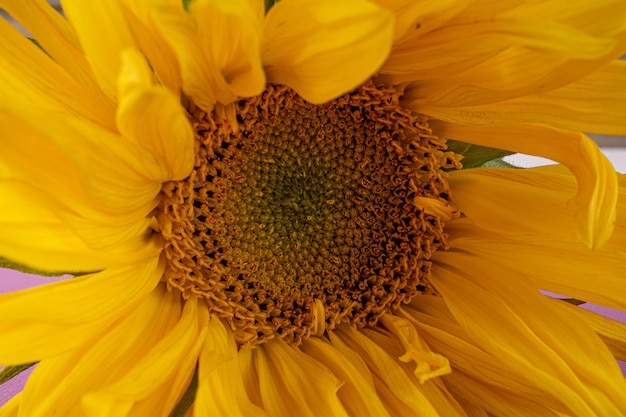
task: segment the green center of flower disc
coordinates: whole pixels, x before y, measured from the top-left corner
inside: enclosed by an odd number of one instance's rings
[[[187,107],[196,132],[196,166],[188,179],[166,184],[158,218],[168,260],[165,275],[169,288],[180,290],[184,297],[204,297],[211,312],[228,321],[240,346],[251,346],[278,336],[296,345],[312,334],[320,335],[344,321],[361,327],[376,323],[379,317],[420,293],[431,291],[429,281],[431,252],[445,245],[443,220],[418,208],[414,202],[418,196],[447,202],[448,190],[443,169],[458,165],[441,141],[431,134],[424,120],[399,106],[400,93],[392,88],[375,87],[371,83],[324,105],[311,105],[286,86],[271,86],[260,96],[217,108],[208,114],[189,103]]]

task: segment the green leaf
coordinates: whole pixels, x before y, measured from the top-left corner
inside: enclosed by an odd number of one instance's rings
[[[266,14],[268,13],[271,8],[272,7],[277,3],[278,3],[279,0],[265,0],[265,10]]]
[[[36,363],[29,363],[27,364],[18,365],[12,366],[8,366],[0,370],[0,385],[8,381],[34,365]]]
[[[59,271],[53,272],[49,271],[45,271],[19,264],[8,259],[0,257],[0,267],[3,268],[11,269],[22,272],[35,275],[44,276],[52,276],[50,277],[66,275],[68,273]]]
[[[79,276],[97,272],[97,271],[86,271],[81,272],[75,271],[46,271],[34,268],[29,267],[15,262],[5,258],[0,257],[0,268],[5,268],[10,269],[21,272],[41,276],[52,277],[56,277],[66,275]]]
[[[499,160],[503,157],[513,154],[513,152],[499,149],[480,146],[464,142],[453,140],[448,140],[447,142],[448,150],[464,156],[461,162],[463,165],[463,169],[475,168],[480,167],[487,166],[486,164],[496,160]],[[501,161],[490,166],[505,167],[511,167],[513,166],[503,161]]]
[[[175,408],[170,415],[170,417],[183,417],[194,401],[198,385],[198,371],[197,366],[195,372],[186,391],[181,399]]]
[[[184,10],[188,11],[188,7],[192,0],[183,0],[183,4]]]

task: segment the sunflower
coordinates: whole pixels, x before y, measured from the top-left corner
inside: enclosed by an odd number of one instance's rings
[[[615,359],[626,359],[626,326],[541,293],[541,289],[624,311],[626,292],[622,272],[626,267],[626,184],[585,133],[625,134],[626,62],[617,60],[626,50],[626,11],[621,0],[578,1],[364,0],[225,0],[63,1],[64,18],[42,0],[1,0],[0,6],[26,27],[33,41],[0,20],[1,141],[0,168],[0,254],[11,262],[50,273],[73,273],[72,279],[0,296],[0,364],[17,365],[38,362],[23,391],[2,408],[0,416],[443,416],[626,416],[626,385]],[[509,151],[545,156],[561,164],[524,171],[486,162]]]

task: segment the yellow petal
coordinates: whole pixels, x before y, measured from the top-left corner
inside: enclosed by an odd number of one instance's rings
[[[368,370],[365,374],[357,365],[335,347],[328,343],[317,338],[313,337],[304,342],[301,348],[305,353],[326,366],[343,382],[338,392],[338,396],[350,416],[369,417],[389,417],[390,415],[378,397],[371,375]]]
[[[160,183],[168,180],[167,169],[144,147],[123,139],[92,123],[61,114],[24,109],[20,112],[0,112],[0,120],[10,134],[2,138],[3,153],[0,160],[9,174],[4,177],[16,177],[23,181],[61,196],[68,203],[88,205],[88,201],[96,202],[103,212],[127,213],[142,209],[148,211],[160,189]]]
[[[0,252],[5,257],[23,265],[50,272],[72,272],[101,270],[115,263],[115,259],[108,254],[89,248],[72,229],[69,224],[65,223],[49,208],[41,193],[29,186],[10,180],[1,180],[0,185],[0,228],[2,232],[0,236]]]
[[[601,247],[611,236],[616,215],[616,205],[618,193],[617,176],[610,162],[600,151],[595,143],[585,135],[579,133],[564,131],[540,125],[521,124],[517,125],[473,126],[456,125],[441,123],[433,123],[433,131],[439,136],[485,146],[544,157],[560,162],[572,171],[578,182],[578,191],[572,202],[577,210],[576,216],[577,228],[580,239],[590,247]]]
[[[506,361],[541,384],[547,396],[560,399],[575,415],[605,416],[626,414],[626,399],[623,395],[626,385],[615,360],[606,347],[592,330],[553,308],[525,277],[497,264],[490,264],[487,268],[481,258],[466,254],[449,252],[437,252],[432,280],[456,319],[471,337],[474,342],[497,360]]]
[[[240,96],[246,97],[260,94],[265,86],[265,77],[261,63],[260,45],[261,23],[256,9],[251,6],[248,0],[225,1],[207,0],[200,0],[190,3],[188,12],[184,11],[181,2],[173,2],[165,0],[153,0],[158,6],[154,12],[155,21],[177,56],[181,67],[184,91],[199,107],[209,110],[218,101],[224,104],[232,102]]]
[[[194,134],[185,111],[180,104],[178,98],[168,90],[153,85],[154,81],[152,74],[144,57],[136,51],[128,49],[122,53],[122,66],[119,79],[119,104],[117,112],[117,125],[122,135],[127,138],[150,149],[153,155],[159,158],[160,165],[167,169],[166,177],[172,180],[179,180],[189,175],[194,163]]]
[[[487,125],[485,124],[540,122],[561,128],[603,134],[626,134],[626,119],[624,112],[626,105],[626,61],[615,61],[598,69],[582,79],[562,87],[537,95],[529,95],[500,102],[474,105],[463,105],[471,95],[457,90],[441,100],[431,97],[421,102],[417,100],[413,101],[414,94],[408,93],[410,104],[420,112],[449,122]],[[480,89],[475,89],[471,96],[481,100],[486,97]],[[421,86],[415,91],[423,91]]]
[[[489,103],[557,88],[588,74],[596,68],[618,57],[620,48],[613,37],[593,36],[559,23],[542,20],[540,26],[535,20],[507,19],[488,15],[446,25],[439,29],[396,47],[381,70],[382,74],[397,75],[388,79],[395,82],[416,80],[408,89],[407,102],[415,102],[416,108],[430,104],[451,107],[460,105]]]
[[[121,315],[119,319],[108,321],[101,326],[98,333],[85,337],[77,347],[41,361],[31,375],[23,391],[25,400],[21,410],[24,414],[32,416],[67,415],[81,415],[81,407],[87,403],[86,396],[117,383],[133,373],[133,368],[160,343],[170,335],[181,321],[181,302],[179,294],[168,292],[164,285],[160,285]],[[122,403],[120,398],[111,397],[100,406],[119,406],[117,411],[124,411],[128,406]],[[164,374],[168,374],[167,367],[159,369]]]
[[[167,331],[157,343],[151,343],[145,339],[136,341],[137,345],[121,359],[115,362],[123,371],[124,375],[114,380],[112,384],[95,387],[88,392],[82,400],[82,405],[87,415],[96,417],[138,415],[167,417],[183,395],[195,371],[198,356],[207,330],[208,312],[205,304],[194,298],[185,302],[182,314],[176,325]],[[160,306],[170,302],[176,310],[180,310],[180,295],[175,292],[167,292],[159,302]],[[115,337],[110,337],[109,343],[102,341],[103,348],[115,348]],[[146,325],[146,331],[154,332],[153,326],[163,324],[154,322]],[[96,363],[110,363],[105,359]]]
[[[146,148],[116,136],[94,124],[58,114],[44,113],[24,109],[19,113],[0,113],[0,119],[12,135],[2,139],[3,152],[0,156],[0,175],[7,179],[22,182],[37,193],[39,200],[61,220],[66,221],[90,247],[109,250],[136,239],[148,241],[150,220],[149,215],[157,203],[162,181],[167,179],[167,169]]]
[[[437,369],[445,368],[441,374],[450,374],[450,368],[447,360],[440,355],[433,354],[423,340],[419,341],[417,350],[415,344],[411,344],[408,352],[403,354],[403,348],[407,340],[404,334],[399,339],[397,334],[386,332],[382,326],[375,330],[369,329],[363,329],[363,334],[393,357],[399,359],[399,364],[414,385],[418,386],[430,403],[433,409],[437,411],[437,416],[467,417],[466,413],[445,386],[443,378],[431,378],[420,382],[420,376],[424,375],[423,368],[426,355],[430,356],[429,362],[438,363]],[[401,322],[405,328],[401,332],[406,334],[406,328],[410,328],[412,333],[416,333],[414,327],[404,318],[395,317],[396,323]],[[421,365],[416,368],[410,363],[412,359],[417,361],[416,349],[419,353]],[[433,356],[438,359],[433,360]]]
[[[113,125],[113,110],[111,105],[105,102],[95,93],[78,84],[70,75],[39,48],[21,34],[7,22],[3,18],[0,22],[0,38],[4,40],[0,44],[0,82],[3,86],[3,93],[0,99],[0,106],[12,108],[20,111],[26,108],[41,108],[80,116],[105,126],[109,127]],[[4,128],[3,132],[10,131]]]
[[[562,301],[557,299],[553,299],[555,307],[567,312],[566,314],[576,317],[576,319],[587,324],[591,329],[597,333],[607,346],[616,359],[623,361],[626,360],[626,323],[618,321],[592,311],[587,310],[583,306],[579,307]]]
[[[455,398],[496,414],[506,416],[526,417],[529,410],[539,409],[535,414],[551,416],[549,409],[567,412],[566,407],[557,399],[544,394],[544,388],[520,367],[512,366],[510,362],[497,359],[479,347],[467,332],[455,320],[441,297],[433,296],[421,296],[415,298],[410,305],[399,310],[399,314],[412,322],[431,347],[448,358],[453,367],[452,373],[445,377],[445,381]]]
[[[380,68],[389,53],[393,37],[393,14],[366,1],[358,0],[346,0],[339,2],[331,0],[321,0],[313,2],[297,0],[282,0],[271,9],[267,16],[264,29],[263,60],[269,81],[286,85],[292,88],[306,100],[315,104],[323,103],[355,88],[364,82]]]
[[[80,345],[108,326],[111,322],[127,313],[153,290],[161,277],[163,266],[158,267],[158,259],[153,259],[147,262],[132,266],[108,270],[17,292],[0,295],[0,362],[7,365],[31,362],[54,356]]]
[[[451,172],[449,180],[455,203],[467,218],[482,229],[498,233],[511,238],[522,238],[528,236],[537,241],[555,240],[568,241],[576,239],[576,227],[573,210],[566,203],[576,191],[575,178],[567,170],[568,175],[552,175],[530,170],[476,168]]]
[[[527,275],[537,288],[565,295],[597,304],[615,308],[626,309],[626,289],[623,282],[623,272],[626,268],[626,261],[623,256],[608,249],[591,250],[581,244],[576,245],[569,241],[560,242],[561,238],[548,235],[531,233],[511,240],[487,232],[480,227],[464,222],[455,221],[446,226],[446,231],[450,233],[450,246],[462,249],[466,252],[479,257],[489,264],[498,263],[520,273]],[[593,259],[593,268],[589,267],[590,259]]]
[[[336,376],[327,368],[298,349],[288,345],[283,340],[275,339],[255,348],[242,350],[240,354],[244,379],[253,380],[257,387],[261,403],[256,405],[262,406],[268,415],[279,417],[291,417],[295,415],[305,417],[329,416],[349,417],[337,395],[340,383]],[[248,391],[251,398],[255,402],[255,394]]]
[[[246,417],[253,416],[263,417],[268,415],[247,397],[239,363],[238,350],[234,339],[232,335],[217,318],[210,318],[206,339],[199,360],[198,388],[193,408],[194,417],[214,416],[219,417]]]
[[[435,417],[439,415],[424,392],[423,388],[416,379],[412,379],[392,355],[368,337],[350,326],[340,326],[333,333],[338,335],[341,341],[331,339],[333,344],[342,352],[353,350],[364,360],[374,376],[377,392],[391,415],[419,415]]]
[[[407,41],[407,38],[415,38],[438,28],[466,7],[468,2],[465,0],[443,0],[435,2],[417,2],[413,0],[374,0],[380,6],[393,11],[395,19],[394,30],[394,50],[398,48],[402,48],[402,43]],[[390,55],[394,56],[394,51]]]
[[[563,0],[556,1],[536,2],[520,2],[512,10],[502,13],[503,17],[522,19],[537,19],[538,15],[543,19],[552,20],[573,27],[590,34],[604,36],[614,36],[626,31],[626,11],[621,0],[598,0],[591,3],[579,2],[574,3]]]
[[[160,84],[179,96],[182,88],[182,81],[179,63],[174,52],[168,43],[164,35],[158,28],[154,21],[153,14],[153,6],[148,2],[140,0],[133,0],[126,3],[121,9],[140,50],[144,55]]]
[[[86,2],[79,0],[64,0],[63,10],[77,34],[83,51],[88,60],[94,75],[101,89],[108,98],[114,101],[117,96],[116,81],[120,65],[120,52],[126,48],[137,46],[133,36],[125,20],[118,1],[101,0]]]

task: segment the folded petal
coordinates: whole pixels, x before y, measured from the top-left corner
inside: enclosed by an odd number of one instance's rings
[[[315,104],[326,102],[359,86],[375,73],[383,63],[391,48],[394,27],[392,13],[363,0],[345,0],[339,3],[332,0],[322,0],[313,2],[298,0],[282,0],[269,11],[265,21],[263,47],[263,60],[269,81],[286,85],[292,88],[306,100]]]
[[[434,417],[439,415],[436,408],[427,394],[425,388],[408,372],[399,364],[397,359],[400,355],[395,356],[370,338],[373,334],[368,336],[350,326],[340,326],[333,333],[340,337],[335,339],[331,338],[331,343],[344,353],[352,351],[359,355],[364,360],[374,376],[374,382],[379,396],[391,415],[416,415]]]
[[[187,11],[183,10],[183,3],[164,0],[154,0],[155,8],[154,15],[155,23],[168,41],[180,64],[185,94],[194,100],[195,104],[206,110],[210,110],[217,101],[226,104],[234,101],[240,96],[246,97],[260,94],[265,86],[265,75],[262,68],[260,47],[261,29],[260,16],[247,0],[239,0],[226,2],[213,0],[200,0],[192,2]]]
[[[432,123],[433,131],[439,136],[485,146],[544,157],[560,162],[572,171],[578,182],[578,192],[571,201],[577,210],[576,215],[577,230],[581,240],[590,247],[601,247],[609,238],[613,230],[616,214],[616,207],[618,192],[617,176],[611,164],[593,141],[583,134],[555,129],[547,126],[526,124],[486,126],[470,126],[441,123]]]
[[[137,43],[139,49],[149,64],[160,84],[173,92],[176,96],[180,95],[182,87],[182,81],[179,62],[168,42],[165,34],[161,32],[155,22],[154,14],[155,10],[152,4],[149,2],[138,0],[133,0],[126,3],[120,8]]]
[[[119,105],[117,111],[117,126],[123,136],[150,149],[151,153],[159,159],[160,164],[168,171],[166,176],[172,180],[179,180],[189,175],[194,163],[194,134],[185,111],[180,104],[178,97],[168,90],[154,84],[153,76],[145,59],[139,52],[129,49],[122,52],[122,66],[118,80],[119,88]]]

